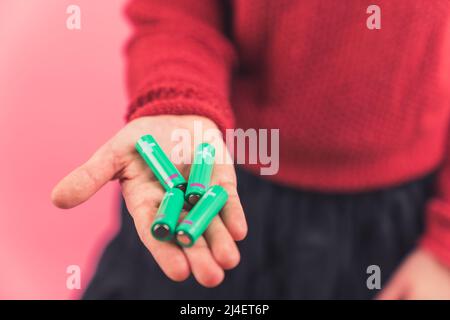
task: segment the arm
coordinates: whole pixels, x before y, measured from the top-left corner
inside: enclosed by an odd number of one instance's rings
[[[435,196],[429,201],[426,211],[426,228],[418,247],[406,260],[399,269],[382,292],[379,298],[384,299],[450,299],[450,157],[448,156],[437,175]],[[448,153],[450,156],[450,147],[447,147]]]
[[[223,34],[224,22],[222,16],[221,1],[209,0],[134,0],[127,8],[127,14],[135,29],[135,34],[127,46],[128,66],[128,89],[131,101],[127,119],[162,114],[195,114],[204,116],[214,121],[222,130],[233,125],[233,116],[228,101],[231,69],[236,56],[231,45]]]
[[[437,178],[436,185],[437,192],[435,197],[429,203],[427,208],[426,227],[426,231],[420,243],[422,248],[431,254],[442,264],[446,266],[450,269],[450,159],[447,159],[439,173]]]
[[[228,192],[229,198],[220,215],[216,216],[202,237],[191,248],[183,249],[171,243],[155,241],[149,230],[163,195],[163,189],[135,150],[134,146],[139,137],[145,134],[152,134],[168,155],[176,143],[170,139],[173,131],[181,128],[193,132],[194,123],[201,123],[204,130],[232,127],[232,116],[228,102],[228,83],[233,56],[232,49],[220,31],[220,18],[219,1],[211,0],[133,0],[127,8],[127,13],[135,27],[135,34],[127,48],[128,62],[128,86],[131,102],[128,117],[129,123],[99,149],[89,160],[62,179],[52,192],[52,203],[61,208],[69,208],[77,206],[90,198],[107,182],[116,179],[120,182],[123,196],[136,228],[139,237],[166,275],[174,281],[182,281],[192,273],[199,283],[207,287],[218,285],[224,279],[224,270],[233,268],[238,264],[240,257],[235,241],[242,240],[248,231],[245,218],[236,189],[236,179],[233,164],[215,164],[211,183],[222,185]],[[216,149],[216,154],[222,152],[226,154],[226,148],[222,139],[215,139],[212,143]],[[189,164],[176,165],[187,179]]]

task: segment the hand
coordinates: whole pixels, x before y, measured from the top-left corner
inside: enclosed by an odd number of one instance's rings
[[[400,267],[393,277],[377,298],[387,300],[400,299],[409,300],[450,299],[450,269],[441,264],[429,253],[421,249],[416,249],[406,260]]]
[[[233,268],[239,263],[240,255],[235,242],[243,239],[247,232],[246,220],[237,194],[235,170],[232,164],[215,164],[211,184],[219,184],[227,190],[229,198],[220,216],[216,216],[202,237],[191,248],[183,249],[172,243],[156,241],[151,235],[150,227],[164,193],[164,190],[135,149],[135,144],[142,135],[152,134],[165,152],[170,156],[170,151],[176,142],[171,141],[172,130],[183,128],[190,130],[192,136],[194,121],[201,121],[203,129],[218,129],[213,122],[203,117],[195,116],[178,116],[164,115],[139,118],[129,123],[104,145],[85,163],[61,180],[52,192],[52,203],[61,208],[72,208],[86,201],[110,180],[118,179],[121,185],[124,199],[135,224],[139,237],[166,275],[174,281],[183,281],[192,273],[198,282],[206,287],[214,287],[221,283],[224,277],[224,270]],[[226,150],[223,140],[217,139],[211,142],[217,150]],[[185,178],[187,179],[190,165],[176,165]]]

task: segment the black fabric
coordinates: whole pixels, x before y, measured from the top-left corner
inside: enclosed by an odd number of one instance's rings
[[[432,175],[404,185],[378,191],[355,194],[328,194],[302,191],[277,185],[238,169],[239,192],[249,224],[248,238],[239,243],[241,262],[237,268],[226,272],[225,280],[218,288],[207,289],[200,286],[192,277],[181,283],[172,282],[163,274],[137,236],[132,220],[124,206],[122,213],[122,225],[119,233],[107,247],[103,254],[94,277],[84,295],[84,299],[365,299],[372,298],[378,291],[367,289],[367,266],[372,265],[380,266],[382,284],[386,282],[396,267],[414,246],[423,229],[424,205],[432,193]]]

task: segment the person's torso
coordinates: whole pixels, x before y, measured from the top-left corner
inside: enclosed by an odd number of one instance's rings
[[[446,0],[378,0],[380,29],[369,29],[367,19],[374,19],[373,12],[368,10],[371,2],[360,0],[343,1],[323,0],[234,0],[233,5],[233,37],[240,61],[233,80],[232,103],[239,127],[280,128],[281,143],[290,148],[290,157],[320,159],[321,154],[339,159],[370,158],[397,152],[416,143],[423,134],[433,131],[433,138],[445,136],[450,108],[450,1]]]

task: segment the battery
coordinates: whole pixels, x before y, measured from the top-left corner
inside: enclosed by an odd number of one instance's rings
[[[210,183],[212,171],[213,171],[215,151],[214,147],[208,143],[203,143],[198,145],[195,152],[193,165],[192,163],[185,195],[185,199],[192,205],[195,205],[208,188]]]
[[[182,175],[172,163],[155,140],[151,135],[143,135],[137,142],[135,147],[138,152],[145,161],[161,184],[167,191],[173,188],[178,188],[184,191],[186,187],[186,182]]]
[[[224,188],[218,185],[214,185],[209,188],[206,193],[202,196],[198,202],[176,228],[176,239],[178,244],[184,247],[191,247],[207,228],[214,217],[218,214],[225,204],[228,198],[228,195]]]
[[[161,203],[159,207],[151,228],[151,232],[154,237],[159,240],[166,241],[172,239],[175,231],[178,220],[184,204],[184,195],[182,191],[177,188],[173,188],[166,192]]]

